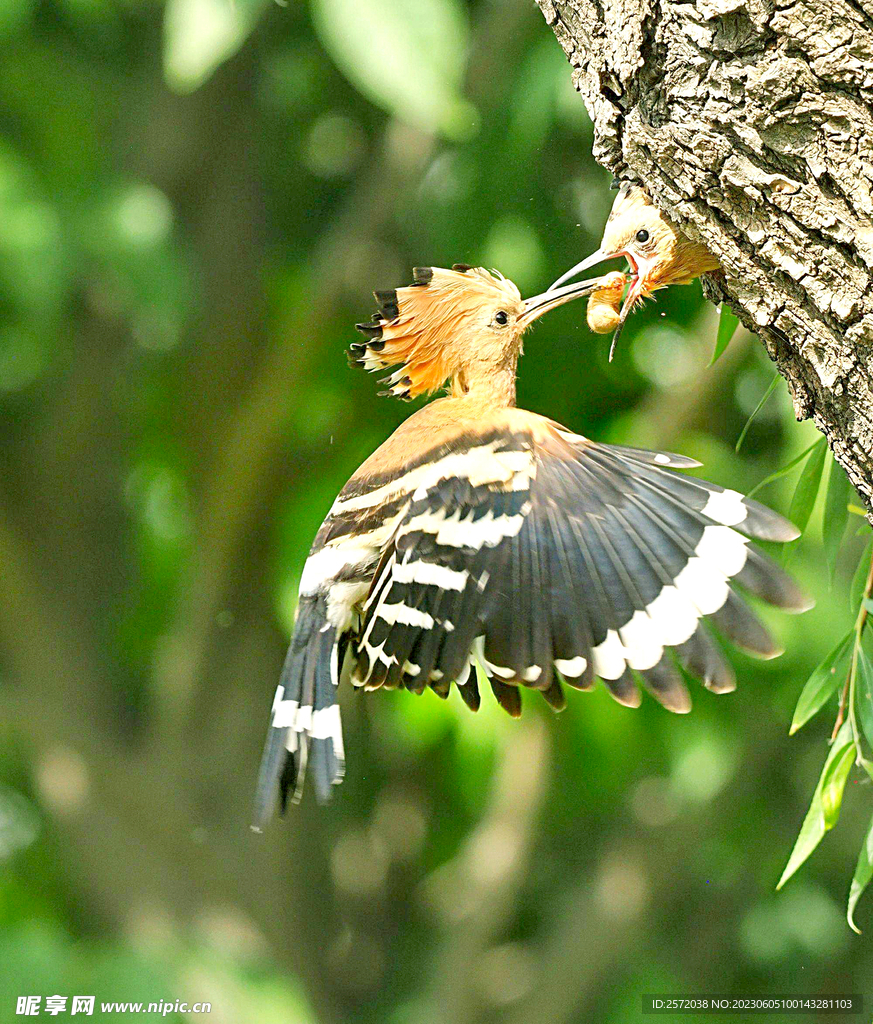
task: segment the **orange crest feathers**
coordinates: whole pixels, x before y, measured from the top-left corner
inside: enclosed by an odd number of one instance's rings
[[[373,317],[373,322],[355,325],[367,339],[350,346],[349,362],[370,371],[400,367],[380,381],[389,387],[379,394],[409,399],[436,390],[459,371],[463,352],[462,342],[484,302],[505,296],[512,305],[520,302],[520,294],[513,283],[484,269],[456,263],[451,270],[431,267],[413,268],[414,283],[408,287],[373,293],[381,308]]]

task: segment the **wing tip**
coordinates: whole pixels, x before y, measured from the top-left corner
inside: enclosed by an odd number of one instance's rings
[[[560,683],[556,678],[548,688],[539,691],[548,705],[555,713],[559,713],[565,710],[567,706],[567,701],[566,696]]]
[[[782,610],[790,614],[801,614],[811,610],[816,606],[816,601],[814,597],[805,590],[798,588],[798,593],[791,604],[783,606]]]
[[[630,676],[629,670],[625,669],[624,673],[616,679],[603,679],[604,684],[614,700],[621,705],[630,708],[639,708],[642,702],[642,693]]]
[[[743,496],[742,504],[746,510],[746,518],[737,524],[736,528],[741,532],[750,531],[750,535],[757,539],[779,543],[789,543],[796,540],[801,536],[802,532],[793,522],[756,500]]]
[[[621,457],[647,465],[671,469],[689,469],[702,467],[703,463],[693,458],[669,451],[643,449],[624,445],[600,445],[601,448],[609,448]]]
[[[718,695],[734,692],[737,687],[737,683],[734,677],[721,678],[723,679],[712,678],[703,680],[704,687],[711,692]]]
[[[692,709],[692,702],[690,694],[673,662],[665,652],[658,663],[647,669],[640,670],[639,674],[646,689],[666,710],[676,714],[688,714]]]
[[[799,539],[803,532],[791,521],[783,518],[782,522],[784,537],[783,543],[787,543]]]
[[[772,511],[772,515],[770,535],[761,537],[761,539],[770,540],[781,543],[789,543],[800,538],[803,532],[792,522]]]

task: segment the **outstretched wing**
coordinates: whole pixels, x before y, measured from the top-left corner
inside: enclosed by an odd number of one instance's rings
[[[554,707],[564,706],[560,680],[587,689],[600,677],[618,701],[635,707],[640,701],[635,675],[667,709],[684,713],[691,703],[676,662],[717,692],[733,689],[734,675],[702,620],[748,652],[767,658],[780,653],[772,638],[735,589],[736,584],[765,601],[789,610],[803,610],[810,603],[789,576],[751,545],[747,537],[784,542],[798,536],[795,528],[777,514],[733,491],[673,471],[697,464],[676,455],[593,443],[555,427],[543,437],[512,435],[504,443],[454,456],[451,472],[420,485],[377,568],[356,642],[357,664],[352,681],[367,688],[402,686],[420,692],[428,685],[445,697],[454,681],[470,706],[478,707],[474,658],[481,664],[499,701],[512,714],[520,713],[519,684],[539,689]]]

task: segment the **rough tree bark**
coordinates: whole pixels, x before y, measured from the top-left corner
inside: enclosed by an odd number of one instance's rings
[[[873,286],[873,4],[862,0],[536,0],[573,65],[573,78],[595,124],[594,157],[615,174],[647,184],[656,203],[720,259],[726,275],[708,289],[714,300],[727,299],[745,325],[757,333],[789,385],[798,419],[812,417],[869,507],[873,510]]]

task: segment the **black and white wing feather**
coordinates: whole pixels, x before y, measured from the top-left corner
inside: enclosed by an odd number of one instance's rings
[[[786,610],[802,610],[810,605],[793,580],[749,543],[749,538],[786,542],[798,535],[796,529],[779,515],[737,493],[673,471],[697,464],[672,454],[596,444],[556,428],[543,441],[525,433],[507,434],[500,443],[456,453],[451,470],[417,488],[376,570],[354,646],[356,664],[352,681],[367,688],[402,686],[420,692],[428,685],[445,697],[454,681],[470,706],[478,706],[474,661],[481,664],[500,703],[512,714],[520,713],[519,685],[540,689],[553,707],[564,706],[560,682],[587,689],[599,676],[620,703],[638,705],[637,678],[666,708],[684,713],[691,705],[678,665],[717,692],[734,688],[733,674],[702,620],[737,645],[763,658],[780,653],[775,643],[737,591],[736,586]]]

